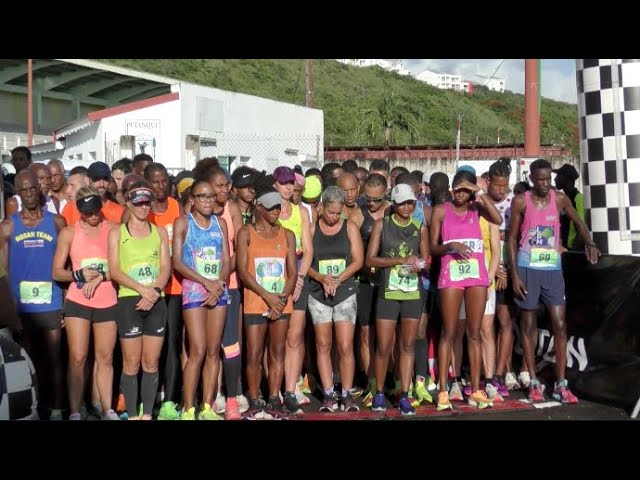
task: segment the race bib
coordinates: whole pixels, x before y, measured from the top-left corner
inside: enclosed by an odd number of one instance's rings
[[[546,268],[555,267],[558,265],[558,254],[557,250],[553,249],[543,248],[532,248],[530,254],[530,267]]]
[[[460,281],[468,279],[480,279],[479,263],[477,258],[471,258],[465,261],[461,260],[452,260],[449,265],[450,277],[452,281]]]
[[[108,272],[108,263],[107,259],[95,257],[96,258],[86,258],[81,261],[81,268],[87,267],[97,271],[100,273],[104,273]]]
[[[414,272],[409,273],[405,276],[401,270],[400,265],[396,265],[390,269],[388,289],[392,291],[413,292],[418,291],[418,274]]]
[[[277,257],[275,258],[262,257],[254,259],[256,278],[257,283],[261,285],[266,290],[271,293],[282,293],[286,282],[285,275],[285,259]]]
[[[52,299],[52,282],[35,282],[23,281],[19,283],[20,301],[23,304],[50,304]]]
[[[346,266],[346,261],[343,257],[342,259],[328,259],[319,261],[319,272],[320,274],[337,276],[345,270]]]
[[[196,256],[195,262],[196,268],[197,273],[201,275],[209,280],[214,280],[219,279],[220,275],[220,263],[221,263],[219,259],[203,259]]]
[[[169,224],[165,226],[168,236],[168,244],[169,248],[170,256],[172,256],[172,249],[173,229],[173,224]]]
[[[132,266],[128,273],[130,277],[139,283],[146,286],[152,285],[159,275],[158,266],[150,263],[139,263],[133,266]]]

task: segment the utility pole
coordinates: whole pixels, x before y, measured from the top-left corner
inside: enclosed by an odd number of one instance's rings
[[[463,116],[465,115],[459,114],[457,118],[457,130],[456,151],[456,171],[459,165],[460,148],[461,132],[461,126],[463,118]]]
[[[314,95],[313,72],[313,59],[305,59],[305,103],[306,107],[313,108],[314,106]]]
[[[497,132],[497,144],[500,145],[500,133],[501,129],[502,128],[498,127]]]
[[[28,71],[27,82],[28,83],[27,88],[27,121],[28,137],[27,146],[30,147],[33,145],[33,89],[32,80],[33,74],[32,63],[32,59],[28,59],[27,62]]]

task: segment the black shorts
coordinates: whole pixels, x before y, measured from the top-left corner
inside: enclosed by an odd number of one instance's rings
[[[525,289],[527,293],[525,299],[514,298],[514,300],[517,306],[524,310],[537,310],[540,300],[547,307],[565,305],[565,283],[562,270],[542,271],[518,266],[517,271],[519,278],[524,284]]]
[[[505,289],[500,291],[496,290],[496,306],[501,305],[511,306],[515,305],[514,301],[514,297],[511,279],[509,278],[507,282],[507,285]]]
[[[421,295],[419,299],[413,300],[388,300],[381,296],[377,298],[376,307],[376,312],[375,319],[397,320],[400,318],[420,319],[423,311],[425,300],[424,292],[421,291]]]
[[[304,281],[304,285],[301,292],[300,296],[297,301],[293,305],[293,311],[306,311],[308,306],[309,286],[309,278],[310,277],[306,276]]]
[[[131,297],[122,297],[118,299],[116,323],[117,321],[118,333],[120,338],[135,338],[143,335],[147,336],[164,337],[165,333],[167,317],[167,305],[163,298],[159,299],[150,311],[146,311],[136,310],[136,306],[142,296],[133,296]]]
[[[98,323],[116,320],[117,310],[117,304],[106,308],[97,308],[85,306],[67,299],[63,306],[63,313],[65,317],[74,317],[84,319],[89,321],[92,323]]]
[[[262,315],[256,314],[244,314],[244,326],[262,325],[267,323],[268,319],[267,317]],[[282,314],[280,318],[274,321],[288,321],[290,318],[290,314]]]
[[[368,326],[375,325],[375,309],[376,299],[378,295],[378,285],[372,285],[367,281],[362,281],[358,284],[357,307],[357,317],[359,325],[364,327]]]
[[[62,310],[54,310],[56,311],[33,313],[20,313],[20,317],[27,328],[33,328],[49,330],[53,330],[60,329],[62,324]]]

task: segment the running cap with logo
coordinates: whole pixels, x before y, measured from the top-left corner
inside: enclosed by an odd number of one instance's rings
[[[412,187],[406,184],[397,184],[392,190],[391,194],[393,202],[400,204],[409,201],[417,201],[413,191]]]
[[[279,166],[274,170],[273,174],[273,178],[280,184],[293,183],[295,182],[295,175],[294,171],[290,168],[285,166]]]
[[[281,197],[279,193],[274,191],[270,191],[262,195],[256,199],[256,202],[264,207],[265,209],[270,210],[275,207],[281,205]]]
[[[255,171],[246,166],[242,166],[235,169],[231,177],[233,187],[244,188],[249,187],[254,185],[256,177]]]
[[[84,213],[89,213],[99,211],[102,209],[102,201],[100,196],[92,194],[78,199],[76,201],[76,205],[79,212]]]
[[[322,186],[320,180],[315,176],[311,176],[305,178],[305,184],[302,196],[304,200],[315,200],[321,195],[322,191]]]
[[[143,188],[138,188],[131,190],[128,194],[128,200],[132,202],[134,205],[146,202],[150,202],[155,200],[155,196],[150,189],[142,187]]]

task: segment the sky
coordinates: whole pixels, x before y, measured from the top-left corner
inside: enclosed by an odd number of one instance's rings
[[[462,75],[463,79],[478,84],[484,84],[487,80],[476,76],[481,74],[489,78],[504,59],[404,59],[404,67],[411,72],[416,74],[425,70]],[[551,99],[577,104],[577,96],[575,78],[575,59],[542,59],[542,96]],[[505,79],[505,89],[524,94],[524,59],[505,59],[493,77]]]

